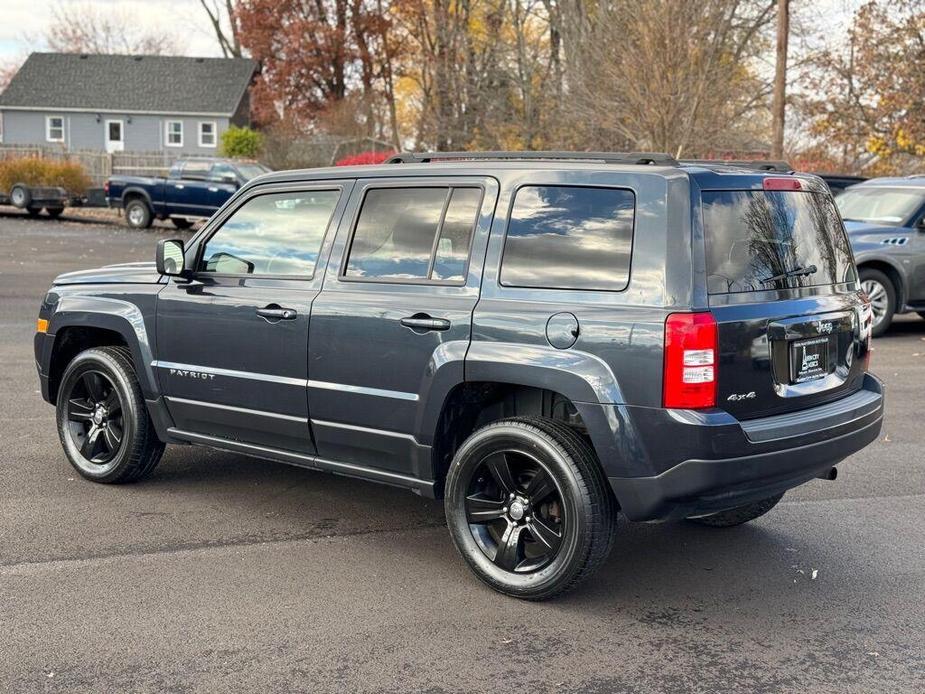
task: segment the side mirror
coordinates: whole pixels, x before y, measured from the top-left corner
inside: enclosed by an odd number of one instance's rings
[[[916,227],[919,231],[925,231],[925,217],[923,217],[917,222]]]
[[[221,182],[232,185],[236,188],[240,187],[237,177],[233,174],[227,173],[221,175],[220,178]]]
[[[184,244],[182,240],[178,239],[165,239],[158,241],[156,252],[156,268],[159,274],[170,276],[184,277],[188,274],[184,266]]]

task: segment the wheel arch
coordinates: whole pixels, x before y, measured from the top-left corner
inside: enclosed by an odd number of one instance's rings
[[[859,272],[868,268],[877,270],[884,273],[890,280],[893,284],[896,295],[896,312],[899,313],[903,311],[907,300],[907,290],[904,272],[893,262],[882,258],[873,258],[860,261],[857,266]]]
[[[49,321],[49,334],[55,336],[49,347],[44,370],[49,376],[49,396],[53,402],[56,397],[61,376],[70,360],[79,352],[89,348],[108,345],[126,346],[131,354],[137,377],[143,393],[149,399],[157,397],[158,391],[151,364],[153,357],[142,313],[138,307],[126,301],[104,297],[73,296],[60,298],[57,309]]]

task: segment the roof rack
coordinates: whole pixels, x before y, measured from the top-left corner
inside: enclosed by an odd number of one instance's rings
[[[652,152],[593,152],[547,151],[484,151],[480,152],[440,152],[400,153],[384,162],[390,164],[415,163],[428,163],[438,161],[508,160],[514,161],[525,160],[595,161],[604,163],[650,165],[679,166],[679,162],[668,154]]]
[[[795,170],[787,161],[779,160],[731,160],[709,159],[685,159],[680,162],[681,164],[692,165],[716,166],[714,165],[731,166],[753,169],[761,171],[770,171],[786,173],[791,173]]]

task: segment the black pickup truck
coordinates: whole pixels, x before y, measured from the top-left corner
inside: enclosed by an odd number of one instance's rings
[[[260,164],[213,158],[194,158],[175,161],[166,177],[113,176],[104,185],[108,206],[123,208],[127,223],[133,228],[148,228],[155,218],[170,219],[177,228],[186,229],[198,220],[210,218],[246,181],[271,170]]]

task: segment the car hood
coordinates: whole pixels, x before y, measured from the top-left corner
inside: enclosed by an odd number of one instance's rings
[[[139,284],[148,284],[157,283],[160,279],[154,262],[135,262],[131,263],[116,264],[94,269],[71,272],[60,275],[54,280],[54,285],[87,284],[113,283],[124,284],[128,283]]]

